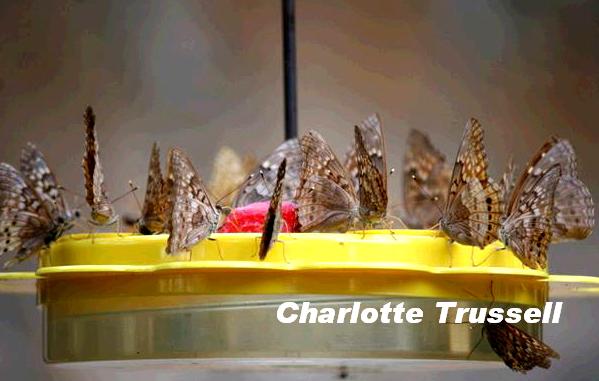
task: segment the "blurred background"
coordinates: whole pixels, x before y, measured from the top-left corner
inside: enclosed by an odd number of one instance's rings
[[[25,0],[0,2],[0,161],[17,163],[20,149],[28,140],[38,144],[63,185],[82,194],[83,110],[87,104],[94,105],[107,188],[113,197],[128,191],[128,179],[144,186],[151,142],[159,141],[163,150],[176,145],[189,151],[203,177],[209,177],[214,155],[225,144],[242,154],[267,155],[283,138],[283,121],[280,0],[152,1]],[[580,177],[589,185],[595,200],[599,200],[597,155],[599,104],[599,1],[496,1],[296,0],[299,82],[299,132],[318,128],[340,154],[352,140],[352,126],[373,112],[379,112],[384,125],[389,166],[400,168],[408,130],[415,127],[429,133],[432,140],[452,162],[467,118],[474,116],[484,124],[492,174],[499,175],[511,154],[521,166],[552,133],[569,139],[577,150]],[[96,379],[136,376],[162,378],[156,372],[128,371],[125,376],[116,371],[63,372],[42,364],[41,315],[33,297],[0,295],[0,333],[0,368],[7,379]],[[591,317],[599,314],[599,301],[579,299],[566,301],[563,323],[545,328],[545,340],[563,355],[549,371],[532,371],[528,379],[588,380],[598,374],[599,332]],[[554,246],[551,251],[551,273],[599,275],[598,234],[585,241]],[[448,373],[429,370],[414,375],[426,379],[517,379],[508,368],[493,370],[454,370]],[[399,201],[400,176],[390,179],[392,195]],[[127,200],[118,205],[121,211],[138,212],[134,202]],[[190,368],[176,374],[184,380],[200,377]],[[356,378],[396,379],[396,375],[350,375]],[[331,379],[337,375],[307,374],[297,377]]]

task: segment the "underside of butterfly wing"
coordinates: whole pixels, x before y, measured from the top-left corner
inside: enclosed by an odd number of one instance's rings
[[[142,211],[142,217],[139,222],[139,231],[143,234],[156,234],[164,232],[166,228],[167,211],[166,209],[168,205],[167,198],[168,198],[166,186],[166,182],[161,172],[160,151],[157,143],[153,143],[149,165],[146,189]]]
[[[169,152],[169,171],[172,181],[171,203],[172,207],[170,219],[168,224],[169,236],[167,244],[167,253],[171,254],[187,250],[217,230],[219,219],[219,213],[213,205],[208,196],[202,180],[194,168],[190,160],[182,150],[175,148]]]
[[[370,159],[374,167],[381,173],[385,173],[384,181],[385,190],[387,186],[386,172],[387,174],[383,132],[379,114],[373,114],[356,126],[360,131],[362,138],[364,148],[367,155]],[[345,157],[344,166],[352,182],[357,193],[360,187],[358,162],[356,142],[348,148]]]
[[[408,136],[406,153],[404,157],[403,168],[403,207],[402,216],[407,225],[412,228],[428,228],[436,224],[441,217],[441,207],[446,204],[447,191],[450,182],[451,170],[445,161],[445,157],[433,145],[425,134],[416,130],[411,130]]]
[[[256,202],[268,200],[277,180],[277,171],[283,159],[287,158],[286,175],[283,190],[283,200],[290,200],[294,198],[298,189],[300,173],[302,164],[302,154],[298,139],[290,139],[280,145],[258,166],[252,171],[249,178],[237,194],[233,203],[233,207],[241,207]]]
[[[517,372],[524,373],[538,366],[547,369],[551,367],[551,358],[559,359],[560,357],[558,353],[546,344],[513,325],[504,321],[496,324],[485,323],[484,329],[488,342],[493,350],[504,362],[511,369]]]
[[[562,176],[556,188],[554,200],[554,217],[552,242],[557,242],[571,240],[579,240],[587,238],[592,232],[595,223],[594,214],[594,205],[590,191],[586,185],[579,179],[569,176]]]
[[[514,190],[517,196],[514,208],[507,213],[500,229],[500,238],[527,267],[534,268],[547,268],[547,250],[552,238],[552,228],[554,197],[557,184],[561,175],[561,169],[560,165],[555,165],[540,177],[533,175],[536,180],[527,191],[523,188],[518,188]]]
[[[272,245],[277,239],[281,224],[281,210],[283,186],[286,168],[286,159],[283,159],[277,173],[277,181],[270,201],[268,210],[265,218],[259,251],[259,256],[260,260],[264,260]]]
[[[358,178],[360,186],[358,192],[360,207],[360,219],[366,226],[370,226],[379,222],[386,216],[388,199],[387,190],[386,172],[381,172],[369,154],[366,147],[360,128],[356,126],[354,131],[355,135],[356,156],[358,163]]]

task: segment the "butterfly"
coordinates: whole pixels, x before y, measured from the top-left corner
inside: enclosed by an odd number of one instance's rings
[[[298,139],[290,139],[280,145],[258,166],[253,170],[242,187],[237,194],[232,204],[235,207],[241,207],[256,202],[268,200],[270,196],[270,190],[274,187],[276,180],[277,170],[284,158],[287,158],[286,172],[286,176],[283,188],[283,200],[289,200],[293,199],[298,188],[299,182],[299,173],[301,169],[302,155]]]
[[[170,254],[188,250],[194,245],[208,237],[218,229],[221,215],[226,214],[227,210],[213,204],[208,196],[206,189],[202,181],[185,152],[178,148],[174,148],[169,151],[168,177],[172,184],[170,199],[170,217],[167,224],[169,235],[166,252]]]
[[[283,159],[277,171],[277,178],[275,188],[274,188],[265,220],[260,244],[259,255],[260,260],[264,260],[269,250],[277,239],[281,224],[281,211],[283,188],[284,181],[286,170],[286,159]]]
[[[67,206],[54,175],[50,170],[42,154],[33,144],[29,143],[23,150],[21,155],[20,172],[7,163],[0,163],[0,254],[14,253],[15,257],[4,264],[5,268],[25,260],[56,240],[73,227],[73,220],[78,217],[78,212],[71,212]]]
[[[512,324],[503,321],[499,323],[484,323],[483,330],[492,349],[503,361],[509,368],[516,372],[525,373],[537,366],[543,368],[548,369],[551,365],[551,358],[559,359],[560,357],[558,353],[546,344]]]
[[[361,155],[368,156],[379,174],[384,174],[383,179],[386,191],[386,161],[384,145],[384,140],[381,121],[377,114],[373,114],[366,119],[354,128],[359,128],[363,143],[364,151],[367,153],[362,152]],[[357,146],[354,141],[346,153],[344,162],[344,166],[350,176],[356,191],[359,192],[360,186],[358,158]]]
[[[96,135],[95,126],[96,117],[91,106],[87,106],[84,115],[84,122],[86,129],[86,139],[85,150],[82,163],[85,181],[86,200],[91,209],[91,222],[96,225],[110,225],[116,222],[119,217],[116,213],[112,204],[108,198],[104,186],[104,178],[101,165],[99,159],[99,147]]]
[[[462,244],[483,247],[496,240],[502,214],[502,206],[499,187],[487,174],[488,163],[483,140],[483,131],[479,122],[473,118],[467,123],[452,173],[444,210],[439,223],[442,230],[448,235],[451,240]]]
[[[573,148],[569,141],[552,136],[536,153],[527,165],[528,171],[539,173],[546,170],[553,165],[558,163],[561,167],[562,175],[557,186],[554,198],[554,212],[552,242],[559,242],[569,240],[579,240],[588,237],[592,232],[594,225],[594,205],[589,188],[578,178],[576,156]],[[519,180],[516,186],[520,186],[525,179],[524,173]]]
[[[170,206],[168,181],[163,176],[161,170],[160,155],[160,151],[157,143],[155,142],[152,147],[149,164],[148,175],[146,189],[142,211],[142,216],[137,222],[139,233],[147,235],[165,232],[167,218]]]
[[[410,130],[407,141],[407,150],[404,157],[403,168],[403,216],[409,228],[428,228],[436,224],[441,217],[441,211],[439,205],[445,205],[450,180],[451,170],[445,160],[445,156],[436,149],[425,134],[417,130]]]
[[[303,156],[299,187],[296,198],[298,219],[301,231],[335,231],[346,232],[359,218],[359,200],[350,177],[330,147],[318,132],[310,130],[301,137],[300,144]]]

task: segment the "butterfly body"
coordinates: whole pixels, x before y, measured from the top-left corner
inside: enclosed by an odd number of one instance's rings
[[[85,109],[84,118],[84,122],[86,129],[86,139],[85,150],[82,165],[84,173],[86,196],[86,200],[91,209],[90,217],[90,222],[95,225],[102,226],[114,224],[120,218],[116,213],[112,204],[108,197],[104,187],[104,178],[99,158],[99,148],[95,128],[96,117],[90,105]]]
[[[6,262],[4,266],[8,267],[16,263],[21,262],[48,246],[55,241],[73,226],[73,221],[79,213],[70,211],[67,207],[55,178],[49,169],[41,153],[32,144],[28,144],[22,152],[21,159],[21,171],[17,171],[13,166],[0,162],[0,254],[14,253],[14,258]]]

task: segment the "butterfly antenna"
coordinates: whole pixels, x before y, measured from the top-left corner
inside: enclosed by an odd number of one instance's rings
[[[443,211],[441,207],[440,207],[438,203],[439,199],[437,196],[433,196],[425,189],[421,186],[415,174],[411,174],[411,178],[415,183],[423,194],[428,197],[430,201],[432,201],[435,206],[438,210],[441,216],[442,214],[443,216]]]
[[[221,205],[222,201],[227,198],[232,194],[239,191],[247,182],[254,178],[254,174],[250,174],[245,180],[235,187],[230,191],[218,199],[216,202],[217,205]]]
[[[133,186],[132,182],[130,180],[129,184],[131,188],[130,190],[112,200],[111,202],[114,203],[122,199],[128,195],[132,193],[133,193],[133,194],[135,198],[135,194],[134,192],[138,190],[139,189],[137,186]]]
[[[133,195],[133,197],[140,212],[141,214],[142,210],[142,205],[139,200],[136,194],[136,192],[139,188],[133,184],[133,183],[130,179],[129,182],[129,186],[131,190],[130,191]]]

